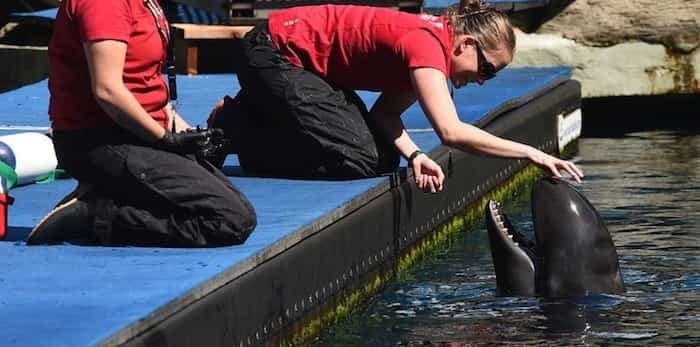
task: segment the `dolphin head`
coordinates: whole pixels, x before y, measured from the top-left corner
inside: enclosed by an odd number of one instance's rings
[[[537,248],[537,252],[543,259],[541,273],[543,292],[546,297],[564,297],[581,296],[597,293],[612,293],[625,291],[620,270],[616,250],[605,223],[591,203],[579,191],[563,180],[551,178],[537,180],[532,190],[532,210]]]
[[[547,178],[536,181],[532,191],[532,207],[535,233],[535,241],[530,240],[512,225],[497,202],[490,200],[486,207],[486,222],[497,281],[499,295],[516,296],[530,296],[541,295],[549,298],[574,297],[597,293],[612,293],[625,291],[619,267],[617,254],[608,230],[599,214],[586,198],[569,184],[559,179]]]

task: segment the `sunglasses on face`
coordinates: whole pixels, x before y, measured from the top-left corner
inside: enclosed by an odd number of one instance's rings
[[[478,42],[475,42],[475,48],[476,46],[478,68],[477,72],[481,80],[485,81],[493,78],[496,74],[496,68],[492,63],[488,61],[483,52]]]

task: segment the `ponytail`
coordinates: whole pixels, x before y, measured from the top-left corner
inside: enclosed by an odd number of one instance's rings
[[[481,2],[480,0],[460,0],[459,4],[448,7],[445,16],[451,24],[454,31],[455,36],[464,34],[474,36],[479,43],[487,50],[493,50],[498,49],[502,46],[513,52],[515,48],[515,36],[513,28],[506,14],[494,7]]]

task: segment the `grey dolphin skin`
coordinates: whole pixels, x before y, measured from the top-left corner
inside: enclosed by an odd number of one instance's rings
[[[619,267],[617,252],[604,222],[594,207],[579,191],[563,180],[552,178],[545,178],[537,181],[532,189],[532,213],[534,222],[535,240],[531,240],[515,229],[504,213],[499,203],[494,201],[489,201],[486,207],[486,222],[497,281],[498,294],[504,296],[543,296],[549,298],[579,297],[597,293],[615,293],[624,292],[625,288]]]

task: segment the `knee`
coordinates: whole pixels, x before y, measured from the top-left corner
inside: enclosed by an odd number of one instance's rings
[[[255,228],[257,225],[257,215],[252,205],[248,204],[247,208],[245,209],[245,213],[241,214],[239,222],[236,226],[239,228],[240,232],[244,235],[246,239]]]
[[[225,212],[221,214],[219,229],[219,241],[220,245],[235,245],[244,243],[257,225],[257,215],[252,205],[245,197],[241,195],[224,207]]]

